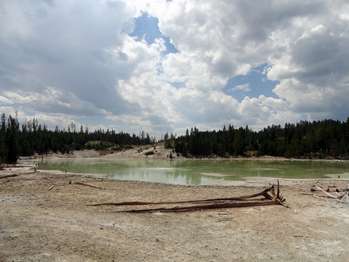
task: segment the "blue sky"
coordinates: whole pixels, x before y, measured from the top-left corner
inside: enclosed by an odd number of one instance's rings
[[[277,85],[278,81],[269,80],[266,74],[267,70],[272,66],[266,63],[251,69],[244,75],[237,75],[229,79],[224,88],[225,93],[241,101],[247,96],[252,97],[257,97],[261,95],[272,97],[276,97],[272,90]],[[160,31],[158,23],[159,23],[158,18],[152,16],[145,12],[142,13],[142,14],[134,19],[134,29],[129,35],[140,41],[145,40],[149,44],[153,44],[156,39],[163,39],[166,47],[166,51],[164,55],[171,53],[177,53],[178,51],[171,42],[170,38],[166,36]],[[184,87],[185,82],[172,82],[171,84],[177,88]]]
[[[20,119],[26,120],[35,117],[51,127],[58,125],[64,127],[73,122],[94,128],[110,128],[138,133],[141,129],[159,136],[166,132],[183,133],[187,127],[196,126],[202,129],[221,128],[224,124],[245,125],[258,129],[267,125],[327,118],[345,120],[349,114],[349,75],[349,17],[349,3],[343,0],[333,1],[320,0],[308,1],[301,0],[287,1],[267,0],[263,1],[197,0],[156,1],[100,0],[67,0],[37,1],[3,0],[0,5],[0,112],[13,114],[17,112]],[[155,39],[162,39],[165,49]]]
[[[240,100],[247,96],[252,97],[257,97],[261,95],[272,97],[276,97],[272,90],[280,82],[268,79],[266,74],[266,70],[272,66],[266,64],[262,64],[250,70],[247,74],[243,75],[238,75],[231,78],[227,83],[224,89],[226,93]]]
[[[169,37],[163,35],[159,28],[158,24],[159,22],[158,18],[154,17],[150,15],[146,12],[142,12],[142,14],[134,19],[134,28],[130,35],[131,36],[138,40],[144,40],[149,44],[153,44],[156,39],[162,39],[164,42],[166,49],[165,55],[166,54],[171,53],[175,53],[178,51],[175,47],[171,42]]]

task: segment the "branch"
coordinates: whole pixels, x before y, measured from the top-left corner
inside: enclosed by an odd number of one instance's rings
[[[6,175],[0,176],[0,179],[3,179],[12,177],[16,177],[19,175],[15,174],[8,174],[10,175]]]

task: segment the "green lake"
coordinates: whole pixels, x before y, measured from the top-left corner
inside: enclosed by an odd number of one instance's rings
[[[349,178],[349,161],[286,161],[220,160],[179,160],[175,161],[161,160],[122,160],[94,159],[86,158],[84,159],[71,159],[47,160],[39,165],[39,169],[54,170],[58,170],[77,173],[85,173],[95,176],[119,180],[141,181],[183,185],[229,185],[229,182],[236,180],[243,180],[247,177],[264,177],[287,178],[323,178],[336,177]]]

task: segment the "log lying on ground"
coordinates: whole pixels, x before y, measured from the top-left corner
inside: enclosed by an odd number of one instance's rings
[[[81,182],[73,182],[73,184],[75,184],[89,187],[97,189],[104,189],[104,188],[90,184]]]
[[[160,208],[142,209],[138,209],[121,211],[119,212],[137,213],[141,213],[164,212],[182,212],[199,211],[211,209],[235,208],[242,207],[268,206],[269,205],[278,205],[280,204],[286,206],[286,205],[277,202],[273,200],[261,199],[260,200],[250,201],[247,200],[243,201],[232,201],[213,203],[204,205],[184,206],[183,207],[179,206],[174,207],[170,208]]]
[[[87,205],[90,206],[122,206],[143,205],[152,205],[173,204],[196,204],[212,202],[217,201],[246,201],[252,198],[263,196],[267,199],[272,199],[272,197],[268,193],[271,189],[272,188],[268,188],[260,192],[255,194],[247,195],[239,197],[221,198],[206,199],[198,200],[194,200],[174,201],[152,202],[131,201],[125,202],[110,202]]]
[[[337,200],[339,202],[349,202],[349,184],[348,187],[345,189],[340,189],[336,188],[336,191],[330,193],[329,187],[326,191],[322,186],[316,184],[311,187],[311,191],[314,192],[319,192],[322,194],[314,194],[315,197],[318,197],[329,198]]]
[[[19,175],[17,174],[8,174],[10,175],[6,175],[0,176],[0,179],[11,178],[12,177],[16,177]]]
[[[233,208],[240,207],[263,206],[272,205],[282,205],[286,207],[285,200],[281,194],[279,188],[279,182],[276,187],[276,193],[275,190],[275,186],[273,185],[266,189],[258,193],[254,194],[237,197],[223,198],[219,198],[196,200],[175,201],[155,202],[147,202],[135,201],[112,203],[114,202],[93,204],[88,206],[135,206],[158,205],[168,205],[179,204],[179,206],[171,207],[150,208],[138,209],[123,210],[118,212],[142,213],[163,212],[185,212],[205,210],[212,209]],[[195,204],[188,206],[182,204],[184,204]]]
[[[34,174],[36,173],[36,170],[28,172],[20,172],[16,174],[12,173],[14,174],[9,174],[0,176],[0,179],[2,179],[16,177],[21,175],[25,175]]]

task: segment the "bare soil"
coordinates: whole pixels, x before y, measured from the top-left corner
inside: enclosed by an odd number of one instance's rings
[[[281,180],[281,190],[291,208],[272,206],[226,209],[186,213],[164,213],[142,214],[119,213],[126,207],[93,207],[87,205],[101,202],[182,200],[237,196],[261,191],[260,182],[253,186],[249,184],[230,187],[199,187],[177,186],[135,182],[112,181],[59,173],[31,173],[28,168],[14,168],[0,171],[0,176],[11,173],[24,173],[16,177],[0,179],[0,261],[257,261],[349,261],[349,206],[329,199],[320,199],[309,195],[311,186],[316,180],[297,181],[291,184]],[[323,180],[323,186],[335,184],[346,188],[348,181],[335,181]],[[76,182],[88,183],[103,188],[100,189],[74,184]]]
[[[184,157],[179,154],[178,155],[171,149],[164,147],[164,143],[161,142],[154,145],[147,145],[133,146],[127,149],[123,149],[119,151],[105,150],[98,151],[94,150],[82,150],[74,151],[69,154],[53,153],[44,156],[36,155],[36,156],[27,158],[28,160],[35,159],[41,160],[47,158],[51,159],[68,158],[95,158],[118,159],[174,159],[207,160],[250,160],[273,161],[285,161],[290,160],[290,158],[270,156],[248,157],[221,157],[217,156],[207,157]],[[304,160],[309,161],[309,159],[293,159],[301,161]],[[329,160],[332,161],[338,161],[336,160]],[[321,161],[325,161],[323,158]]]

